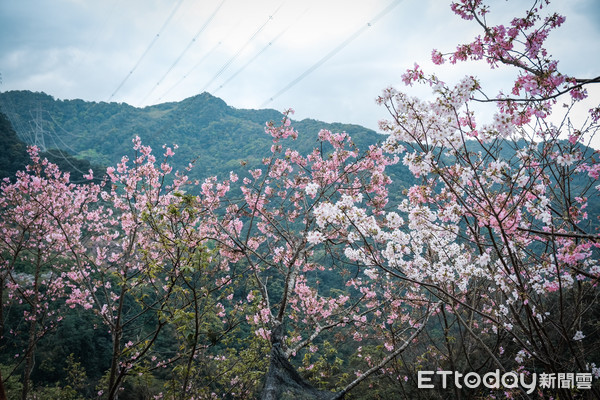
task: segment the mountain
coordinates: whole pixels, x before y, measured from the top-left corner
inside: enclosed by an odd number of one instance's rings
[[[27,144],[20,139],[13,128],[11,123],[5,114],[0,113],[0,142],[4,150],[0,154],[0,180],[7,178],[14,178],[17,171],[24,170],[30,159],[27,153]],[[76,158],[65,151],[56,149],[52,149],[41,153],[41,156],[58,165],[62,172],[70,172],[71,181],[78,182],[87,181],[83,178],[83,174],[93,169],[96,176],[101,176],[103,172],[101,167],[92,165],[88,160]]]
[[[237,109],[227,105],[224,101],[206,92],[180,101],[139,108],[122,103],[88,102],[81,100],[60,100],[44,93],[25,91],[0,92],[0,108],[7,115],[21,137],[30,143],[34,142],[49,151],[44,155],[71,173],[73,180],[81,179],[81,174],[93,168],[97,177],[102,176],[103,169],[92,165],[115,166],[124,155],[133,156],[132,139],[138,134],[145,145],[150,145],[159,160],[163,152],[162,145],[179,145],[172,163],[174,168],[181,170],[195,159],[195,166],[190,174],[191,178],[201,179],[214,175],[225,179],[231,170],[240,173],[259,166],[262,159],[270,154],[271,138],[263,131],[267,121],[279,122],[283,116],[280,112],[269,109],[259,110]],[[283,143],[294,147],[303,154],[309,153],[316,144],[318,131],[328,129],[334,132],[348,132],[361,151],[386,137],[361,126],[304,119],[292,123],[299,133],[299,137],[292,146],[291,139]],[[0,153],[0,177],[12,176],[17,169],[22,169],[28,159],[25,153],[25,147],[3,117],[0,121],[0,133],[4,151]],[[388,173],[394,182],[390,192],[392,200],[400,198],[404,189],[416,182],[405,166],[400,163],[389,168]],[[502,148],[500,154],[506,159],[511,159],[516,149],[509,145]],[[596,196],[590,199],[590,208],[600,210],[600,199]],[[583,185],[588,181],[578,176],[572,184]],[[476,152],[482,150],[478,144],[472,143],[472,151]],[[594,149],[581,149],[588,152]]]
[[[222,100],[207,93],[203,93],[179,102],[172,102],[141,108],[137,108],[123,103],[89,102],[81,100],[60,100],[46,94],[27,91],[0,92],[0,104],[16,127],[35,127],[38,133],[31,133],[31,129],[22,129],[21,136],[29,136],[29,142],[37,141],[42,147],[59,149],[83,160],[87,160],[93,164],[108,166],[117,164],[123,155],[133,155],[131,139],[138,134],[145,145],[150,145],[158,158],[163,153],[162,146],[175,144],[179,146],[173,162],[175,169],[183,169],[191,160],[196,160],[193,176],[199,178],[215,175],[225,178],[231,170],[239,171],[259,165],[263,157],[270,155],[271,138],[264,132],[265,123],[269,121],[279,122],[283,114],[274,110],[249,110],[230,107]],[[310,119],[293,122],[293,126],[299,131],[299,139],[292,145],[301,152],[308,153],[315,146],[318,132],[323,129],[350,134],[360,150],[383,139],[382,135],[361,126],[337,123],[330,124]],[[408,175],[405,170],[399,176]]]
[[[7,177],[13,177],[17,170],[21,170],[28,164],[28,156],[26,150],[26,144],[19,139],[10,122],[4,114],[0,113],[0,142],[2,145],[3,150],[0,154],[0,179]]]

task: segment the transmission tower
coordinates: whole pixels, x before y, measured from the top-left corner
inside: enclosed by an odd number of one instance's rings
[[[32,132],[33,144],[39,149],[44,152],[47,150],[45,142],[45,135],[46,133],[43,125],[44,121],[42,115],[43,111],[38,104],[38,107],[32,111],[36,114],[34,114],[34,119],[30,122],[32,122]]]

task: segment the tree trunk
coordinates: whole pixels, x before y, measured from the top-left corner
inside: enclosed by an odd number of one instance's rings
[[[1,370],[0,373],[0,400],[7,400],[7,398],[5,390],[3,383],[3,380],[1,374]]]
[[[27,400],[30,383],[30,376],[35,363],[34,354],[37,341],[38,321],[38,307],[40,303],[38,295],[39,291],[39,282],[41,271],[41,250],[38,249],[36,268],[34,282],[33,292],[34,294],[31,302],[30,321],[28,344],[25,356],[25,368],[23,373],[23,377],[22,400]]]
[[[22,400],[27,400],[28,393],[30,384],[30,376],[33,369],[34,363],[34,355],[36,340],[35,336],[36,334],[36,322],[35,320],[31,322],[29,342],[27,352],[25,356],[25,368],[23,373],[23,377]]]
[[[118,389],[120,385],[120,374],[118,374],[118,369],[120,360],[121,352],[122,324],[121,320],[123,312],[125,294],[127,290],[126,287],[122,287],[120,295],[118,311],[115,324],[112,328],[113,344],[112,358],[111,363],[108,386],[108,400],[116,400],[118,397]]]
[[[4,337],[3,336],[4,324],[3,307],[3,303],[2,298],[3,300],[4,279],[0,278],[0,338]],[[0,400],[7,400],[6,392],[4,386],[2,377],[1,373],[1,369],[0,371]]]
[[[261,400],[282,400],[289,399],[328,400],[336,398],[336,393],[318,390],[303,379],[287,359],[282,348],[283,330],[283,325],[281,324],[273,329],[271,338],[272,346],[270,357],[270,365],[269,370],[265,379],[265,384],[261,394]]]

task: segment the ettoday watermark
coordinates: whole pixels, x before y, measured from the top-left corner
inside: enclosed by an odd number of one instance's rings
[[[547,389],[566,388],[591,389],[592,385],[592,373],[522,373],[510,372],[502,373],[497,368],[495,371],[486,373],[482,375],[476,372],[463,373],[456,371],[418,371],[418,376],[417,387],[420,389],[433,389],[441,380],[441,387],[445,389],[451,384],[458,388],[478,388],[482,386],[492,389],[501,389],[522,388],[530,395],[536,388]],[[439,377],[434,383],[434,379],[435,375]]]

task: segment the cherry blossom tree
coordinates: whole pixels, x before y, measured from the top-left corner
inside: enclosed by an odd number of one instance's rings
[[[455,85],[446,84],[434,75],[426,75],[418,65],[402,76],[405,84],[422,83],[432,86],[433,98],[425,101],[390,88],[377,100],[388,108],[392,118],[379,125],[390,136],[381,147],[391,154],[403,154],[403,162],[420,182],[409,189],[396,212],[384,213],[377,218],[365,217],[360,198],[349,203],[319,204],[314,213],[327,215],[313,234],[347,233],[361,239],[346,248],[346,256],[393,279],[409,282],[408,291],[417,299],[427,293],[445,304],[437,315],[445,335],[433,339],[427,351],[440,361],[428,365],[429,369],[457,370],[479,368],[555,373],[589,372],[598,377],[595,365],[598,354],[596,318],[597,312],[598,249],[600,245],[597,220],[591,220],[587,212],[588,200],[599,196],[597,151],[585,146],[598,131],[599,108],[590,109],[589,115],[579,120],[569,113],[577,102],[586,97],[586,86],[599,80],[564,76],[543,45],[550,32],[560,26],[565,18],[557,14],[541,18],[546,2],[536,1],[523,18],[515,18],[506,25],[489,26],[486,19],[491,9],[478,0],[465,0],[451,4],[454,12],[466,20],[472,20],[483,27],[484,35],[448,54],[433,50],[433,61],[438,64],[468,60],[486,60],[492,68],[515,67],[519,73],[510,94],[489,95],[477,79],[469,75]],[[495,103],[498,108],[491,122],[481,122],[473,110],[481,102]],[[555,388],[563,398],[573,398],[576,388]],[[591,391],[597,399],[600,394],[595,387]],[[400,218],[393,227],[388,220]]]
[[[233,274],[226,263],[220,263],[207,246],[203,227],[204,211],[196,207],[196,199],[184,191],[195,186],[184,173],[173,172],[168,160],[175,154],[172,148],[165,147],[164,159],[159,166],[149,146],[142,145],[139,137],[133,140],[135,155],[132,162],[125,156],[115,168],[107,168],[107,179],[100,193],[102,201],[97,208],[87,214],[88,228],[85,242],[74,243],[70,249],[76,264],[70,279],[81,293],[83,307],[92,308],[102,318],[112,337],[112,359],[105,385],[98,394],[109,399],[116,399],[125,379],[130,376],[150,373],[158,369],[171,368],[179,382],[171,391],[178,398],[191,395],[194,374],[193,363],[210,345],[215,338],[234,328],[240,318],[240,311],[233,302],[231,283]],[[162,354],[154,350],[156,342],[162,337],[173,338],[180,343],[178,350],[169,354]]]
[[[68,309],[79,307],[99,315],[112,339],[111,366],[98,392],[101,397],[115,399],[128,377],[171,367],[180,383],[172,392],[182,399],[192,381],[191,362],[210,346],[212,336],[222,335],[236,326],[242,314],[232,303],[230,275],[219,268],[227,264],[215,262],[204,242],[201,220],[204,215],[195,208],[193,197],[185,194],[183,186],[194,186],[184,174],[173,173],[167,161],[174,153],[172,148],[166,148],[164,161],[158,167],[151,150],[136,138],[134,142],[135,157],[132,164],[126,156],[116,168],[108,168],[104,184],[75,185],[53,164],[40,159],[35,149],[31,149],[32,163],[27,172],[18,173],[15,184],[3,183],[0,204],[2,211],[2,294],[1,322],[4,329],[4,306],[11,311],[20,305],[28,331],[27,347],[14,356],[25,363],[23,375],[23,398],[27,397],[36,343],[59,323]],[[183,344],[167,355],[153,351],[157,340],[165,336]],[[21,328],[12,326],[10,334],[22,336]]]
[[[96,201],[99,192],[96,186],[79,186],[69,182],[69,175],[60,171],[57,166],[39,157],[36,147],[29,148],[32,163],[26,171],[19,172],[15,183],[5,180],[0,188],[0,263],[0,339],[5,342],[6,335],[27,337],[24,347],[14,355],[18,366],[24,362],[22,399],[26,399],[30,388],[30,376],[35,362],[34,353],[39,340],[54,329],[63,317],[65,307],[78,301],[78,292],[70,290],[63,271],[70,269],[70,260],[63,255],[68,251],[65,236],[79,237],[84,226],[86,213],[90,204]],[[22,324],[13,327],[7,332],[4,328],[7,313],[22,312]]]
[[[202,204],[219,203],[207,224],[218,242],[221,256],[231,262],[245,265],[247,278],[251,285],[246,299],[257,311],[247,319],[257,337],[270,343],[270,366],[262,391],[262,399],[279,398],[283,393],[320,398],[338,398],[386,363],[391,357],[368,372],[356,371],[357,380],[348,383],[338,382],[329,384],[337,393],[316,390],[303,380],[289,361],[303,353],[301,372],[327,378],[326,371],[314,371],[320,347],[318,338],[325,336],[341,343],[349,336],[357,343],[375,340],[384,344],[388,354],[400,354],[424,327],[432,301],[424,297],[422,307],[411,313],[399,314],[403,284],[378,277],[378,273],[349,261],[343,253],[344,245],[356,240],[336,231],[322,233],[316,229],[325,215],[316,212],[326,204],[338,203],[339,210],[363,200],[370,215],[382,214],[387,206],[389,178],[385,173],[386,166],[397,162],[396,157],[385,156],[381,148],[373,146],[363,153],[358,152],[347,133],[319,132],[317,145],[308,156],[283,146],[283,141],[294,140],[298,134],[293,128],[287,111],[280,125],[268,123],[265,131],[273,137],[271,156],[263,159],[263,167],[249,171],[249,175],[242,179],[240,200],[227,196],[230,184],[240,178],[233,173],[225,184],[209,178],[202,186]]]
[[[297,135],[287,111],[280,125],[270,122],[264,130],[274,142],[262,165],[241,176],[192,182],[184,172],[173,172],[169,162],[176,149],[165,146],[161,163],[138,137],[133,140],[134,157],[109,168],[104,183],[76,185],[32,149],[32,167],[1,187],[0,337],[20,332],[5,332],[6,310],[23,312],[27,343],[16,359],[23,364],[23,399],[27,398],[36,342],[56,326],[67,309],[79,307],[100,317],[112,343],[110,366],[99,386],[98,398],[116,399],[128,379],[161,375],[166,389],[155,398],[263,397],[340,398],[364,385],[385,395],[402,393],[406,398],[435,397],[435,393],[416,391],[417,370],[494,370],[530,373],[584,373],[600,377],[597,321],[600,235],[598,215],[587,214],[591,204],[598,208],[600,166],[597,152],[587,146],[598,130],[600,105],[581,118],[571,110],[587,96],[586,88],[600,79],[565,76],[545,47],[546,38],[566,20],[556,13],[543,17],[548,1],[534,1],[523,17],[498,26],[487,23],[492,9],[479,0],[460,0],[450,6],[458,16],[481,27],[482,35],[448,53],[432,51],[434,64],[485,61],[492,68],[510,68],[517,76],[506,92],[492,95],[481,80],[469,75],[453,85],[425,73],[417,64],[403,75],[404,83],[430,85],[433,97],[423,100],[389,87],[378,99],[392,117],[379,125],[387,135],[384,142],[359,151],[347,134],[322,130],[311,153],[302,155],[292,147]],[[389,191],[393,184],[386,171],[401,161],[416,180],[398,204],[391,204]],[[561,387],[551,392],[563,398],[576,398],[578,387]],[[521,388],[507,388],[502,396],[528,398]],[[480,388],[468,393],[482,397],[498,396],[497,391]],[[161,339],[174,343],[170,350],[158,349]],[[488,121],[483,106],[495,108]],[[587,393],[600,398],[595,384]],[[462,397],[461,388],[454,387],[454,397]],[[539,387],[538,397],[551,393]]]

